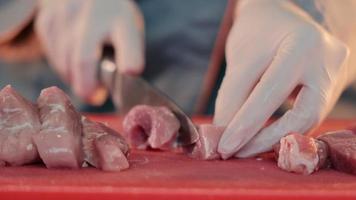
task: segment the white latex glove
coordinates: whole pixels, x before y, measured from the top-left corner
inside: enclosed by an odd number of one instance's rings
[[[344,44],[327,32],[296,6],[287,0],[241,0],[236,10],[236,19],[229,34],[226,48],[227,64],[227,70],[223,82],[219,91],[215,108],[214,124],[227,127],[219,143],[218,151],[225,159],[234,155],[238,157],[249,157],[269,150],[282,137],[291,132],[304,133],[321,122],[332,108],[346,86],[350,83],[354,69],[347,65],[349,50]],[[265,123],[298,85],[303,86],[295,100],[293,108],[288,111],[279,119],[267,127],[263,128]]]
[[[121,72],[132,74],[138,74],[143,71],[144,63],[144,28],[142,15],[135,3],[131,0],[62,0],[58,1],[46,0],[40,1],[38,17],[35,26],[38,34],[43,45],[50,63],[54,69],[61,77],[65,81],[71,84],[73,91],[82,98],[90,103],[95,103],[95,93],[99,90],[100,86],[97,79],[97,66],[101,55],[101,51],[104,43],[109,43],[113,45],[116,51],[116,62]]]

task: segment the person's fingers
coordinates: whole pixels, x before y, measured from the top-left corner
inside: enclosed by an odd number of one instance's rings
[[[71,48],[72,46],[70,37],[70,33],[66,33],[66,36],[63,36],[60,43],[59,42],[57,48],[56,53],[57,54],[53,56],[54,62],[55,62],[58,69],[59,74],[62,80],[66,82],[68,84],[70,84],[71,80],[71,75],[70,56],[72,52]]]
[[[86,101],[93,104],[95,102],[91,102],[91,98],[99,87],[98,79],[97,74],[97,65],[101,55],[101,49],[104,38],[102,33],[97,32],[101,30],[92,29],[92,31],[87,31],[88,26],[90,26],[89,21],[85,15],[89,12],[89,8],[83,8],[83,9],[78,17],[83,17],[83,19],[78,19],[74,32],[75,33],[72,47],[70,61],[72,82],[72,88],[74,93]]]
[[[71,79],[71,75],[70,70],[71,69],[70,62],[70,57],[73,52],[72,51],[73,40],[72,33],[72,26],[75,26],[74,25],[70,20],[74,21],[73,20],[73,16],[69,16],[68,9],[71,6],[67,3],[68,4],[61,5],[61,6],[58,10],[57,22],[57,26],[62,30],[61,34],[58,34],[56,38],[57,42],[55,47],[55,55],[51,56],[56,66],[61,73],[59,74],[63,81],[67,82],[66,83],[70,84]]]
[[[247,40],[240,37],[238,28],[233,27],[228,37],[226,48],[226,58],[227,64],[225,76],[219,89],[217,98],[215,104],[214,118],[213,123],[220,126],[226,126],[241,107],[264,72],[271,62],[278,46],[272,47],[265,47],[272,50],[267,52],[266,52],[263,43],[258,47],[251,48],[251,44]]]
[[[120,72],[128,74],[135,75],[142,73],[144,69],[144,61],[145,63],[144,54],[144,28],[142,16],[133,14],[138,12],[129,12],[124,19],[121,19],[115,24],[110,36],[115,49],[115,59],[118,66]],[[129,9],[137,9],[134,4],[129,4],[129,6],[133,7]]]
[[[58,10],[49,9],[44,11],[40,12],[35,23],[36,32],[40,38],[41,44],[45,51],[45,54],[47,58],[49,63],[53,68],[57,72],[61,78],[66,78],[69,72],[67,68],[61,65],[61,60],[58,55],[58,51],[59,47],[63,42],[63,36],[62,38],[64,27],[61,27],[62,23],[61,21],[61,17],[58,16],[59,14]]]
[[[76,44],[75,40],[78,40],[75,36],[76,27],[77,23],[77,17],[80,12],[80,4],[80,0],[74,1],[76,2],[71,2],[65,1],[58,10],[61,14],[59,21],[56,23],[60,24],[60,28],[62,29],[61,34],[58,35],[57,40],[58,40],[56,49],[55,60],[59,68],[61,68],[61,71],[66,72],[60,74],[62,79],[70,85],[72,78],[71,69],[73,69],[71,60],[74,53],[74,44]]]
[[[303,49],[299,48],[295,48],[295,44],[293,38],[287,38],[282,44],[272,62],[246,101],[228,125],[221,138],[218,147],[218,151],[224,159],[228,158],[234,154],[254,137],[273,113],[285,100],[297,85],[301,76],[302,70],[298,69],[302,55],[304,55]]]
[[[230,121],[243,104],[263,73],[264,68],[258,63],[254,63],[250,64],[247,64],[241,67],[237,63],[234,68],[228,69],[231,71],[226,74],[218,92],[218,95],[215,104],[214,118],[213,123],[219,126],[226,126]],[[256,69],[255,65],[258,65],[258,69]]]
[[[325,99],[325,95],[322,95],[319,90],[304,86],[298,95],[295,103],[292,109],[288,111],[279,119],[273,123],[269,126],[265,128],[239,151],[234,155],[237,157],[249,157],[254,156],[260,153],[265,152],[272,149],[272,145],[276,144],[280,139],[282,137],[292,132],[296,132],[302,134],[309,130],[316,125],[324,118],[325,114],[325,110],[327,99]]]
[[[98,47],[100,41],[94,39],[89,41],[84,39],[81,44],[75,48],[74,55],[72,59],[72,66],[71,70],[72,82],[73,91],[79,96],[85,100],[90,102],[90,98],[96,90],[98,86],[97,67],[97,62],[99,58],[99,45]]]

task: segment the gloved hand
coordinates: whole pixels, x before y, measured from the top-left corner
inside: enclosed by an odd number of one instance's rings
[[[56,72],[60,75],[62,79],[70,84],[74,92],[88,102],[95,104],[95,93],[100,90],[99,84],[97,78],[97,66],[101,55],[101,51],[104,43],[110,43],[115,49],[117,61],[116,62],[121,72],[131,74],[138,74],[143,71],[144,63],[144,31],[143,18],[138,8],[132,0],[107,0],[103,1],[97,0],[62,0],[58,1],[42,0],[39,4],[39,12],[36,20],[35,27],[50,63]]]
[[[218,151],[225,159],[231,156],[242,157],[249,157],[270,150],[273,144],[277,143],[280,138],[291,132],[304,133],[322,121],[334,105],[342,92],[355,76],[355,70],[347,65],[349,50],[341,41],[331,35],[295,5],[286,0],[241,0],[237,6],[234,23],[228,37],[226,48],[227,67],[225,76],[217,97],[215,109],[214,124],[227,127],[219,142]],[[302,87],[296,98],[293,108],[289,110],[279,119],[267,127],[263,127],[266,122],[298,85]]]

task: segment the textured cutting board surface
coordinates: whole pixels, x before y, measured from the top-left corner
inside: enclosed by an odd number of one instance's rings
[[[87,168],[79,170],[54,169],[50,170],[41,165],[35,165],[20,167],[8,167],[0,169],[0,199],[63,199],[67,200],[72,199],[148,199],[234,199],[238,198],[249,199],[333,199],[337,200],[356,199],[356,176],[349,175],[332,170],[323,170],[309,176],[300,175],[284,172],[277,167],[270,153],[258,158],[222,161],[201,161],[193,160],[183,155],[165,152],[153,151],[133,151],[130,156],[131,169],[117,173],[103,172],[93,168]],[[354,123],[350,120],[346,121],[338,120],[328,120],[313,133],[317,134],[329,130],[343,129]],[[105,122],[116,129],[121,130],[121,119],[112,115],[91,115],[92,119]],[[208,123],[210,118],[198,117],[194,119],[198,123]]]

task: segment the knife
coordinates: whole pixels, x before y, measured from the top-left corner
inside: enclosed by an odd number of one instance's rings
[[[198,139],[198,135],[197,128],[191,120],[182,110],[177,104],[162,92],[150,84],[142,78],[138,76],[133,76],[122,74],[117,69],[116,63],[114,61],[114,48],[105,46],[102,56],[103,55],[98,68],[99,79],[104,86],[110,91],[115,107],[118,108],[120,114],[125,115],[132,108],[137,105],[143,104],[153,106],[164,106],[172,111],[180,122],[181,126],[178,136],[178,144],[182,146],[188,146],[194,144]]]

